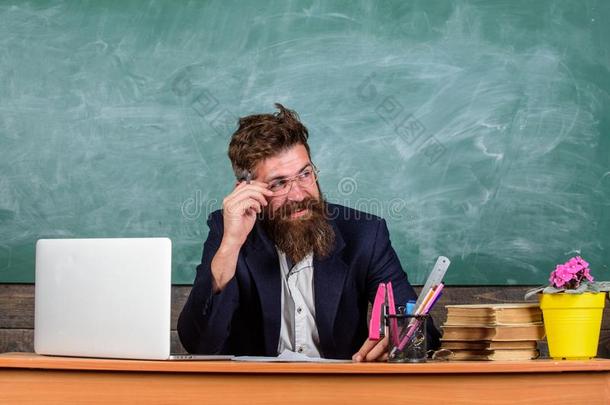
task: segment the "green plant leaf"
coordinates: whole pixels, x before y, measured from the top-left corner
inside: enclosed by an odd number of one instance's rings
[[[532,296],[544,290],[545,288],[545,286],[540,286],[542,287],[538,287],[528,290],[525,294],[524,299],[527,300]]]
[[[595,282],[594,284],[598,287],[599,291],[603,291],[606,292],[610,291],[610,282],[606,281],[603,281],[599,282]]]
[[[598,283],[592,282],[594,283],[587,283],[588,285],[588,287],[587,291],[596,293],[600,292],[600,287]]]
[[[570,291],[563,288],[557,288],[553,286],[546,286],[542,291],[543,293],[548,294],[558,293],[566,291]]]

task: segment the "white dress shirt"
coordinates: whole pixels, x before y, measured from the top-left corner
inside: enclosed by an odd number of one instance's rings
[[[281,303],[282,307],[282,316],[280,334],[278,345],[278,355],[287,349],[294,352],[302,353],[310,357],[321,357],[319,349],[319,337],[315,319],[315,311],[313,281],[313,253],[309,254],[294,266],[290,267],[285,254],[278,249],[282,283]]]

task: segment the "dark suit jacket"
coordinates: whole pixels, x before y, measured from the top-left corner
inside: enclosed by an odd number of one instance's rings
[[[221,211],[216,211],[208,217],[209,235],[204,244],[202,261],[198,268],[192,291],[178,319],[178,332],[183,345],[190,353],[276,356],[280,332],[281,314],[281,285],[279,261],[276,249],[260,223],[256,224],[240,251],[235,276],[220,293],[212,295],[211,262],[220,244],[223,233],[223,220]],[[379,283],[391,281],[397,305],[417,297],[410,284],[391,245],[385,221],[378,217],[338,205],[329,204],[330,222],[335,231],[335,248],[327,258],[314,258],[314,295],[316,319],[322,356],[328,358],[349,358],[357,352],[368,336],[368,303],[373,301]],[[429,349],[438,347],[440,334],[429,321],[428,329]]]

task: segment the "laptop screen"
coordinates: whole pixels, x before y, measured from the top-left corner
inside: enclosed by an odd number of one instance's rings
[[[37,242],[36,250],[35,303],[35,329],[34,344],[36,353],[52,355],[140,359],[168,359],[170,347],[171,264],[171,241],[166,238],[117,238],[113,239],[42,239]]]

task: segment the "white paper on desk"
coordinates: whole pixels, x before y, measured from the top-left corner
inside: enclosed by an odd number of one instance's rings
[[[276,357],[256,356],[236,356],[231,359],[234,361],[257,362],[302,362],[325,363],[342,363],[351,362],[351,360],[332,359],[328,359],[316,357],[309,357],[303,354],[294,352],[288,350],[284,350],[280,355]]]

